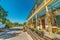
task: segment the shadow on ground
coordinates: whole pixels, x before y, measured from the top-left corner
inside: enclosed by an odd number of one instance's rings
[[[18,32],[18,31],[21,31],[21,29],[17,29],[17,28],[16,29],[11,29],[3,33],[2,33],[2,35],[0,35],[0,38],[7,39],[18,36],[19,34],[21,34],[21,32]],[[16,33],[15,31],[17,31]],[[13,33],[11,33],[12,31]],[[14,32],[13,32],[14,31]],[[17,33],[18,32],[18,33]]]

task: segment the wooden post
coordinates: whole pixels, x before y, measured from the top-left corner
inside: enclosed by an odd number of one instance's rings
[[[40,22],[40,29],[42,29],[41,24],[42,26],[41,22],[41,18],[39,24]]]
[[[36,16],[36,29],[37,27],[37,14]]]
[[[48,25],[49,37],[53,39],[54,37],[54,35],[52,33],[52,29],[51,20],[51,16],[47,6],[46,7],[46,15],[48,19]],[[45,4],[46,2],[46,0],[45,0]]]
[[[34,29],[33,19],[32,17],[32,26]]]
[[[28,27],[28,22],[27,20],[26,26]]]

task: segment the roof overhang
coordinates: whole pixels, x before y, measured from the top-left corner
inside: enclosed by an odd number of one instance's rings
[[[40,5],[33,14],[29,17],[27,21],[28,21],[36,15],[39,13],[37,12],[40,12],[47,6],[53,2],[55,1],[53,0],[49,0],[49,1],[44,4],[45,5]]]

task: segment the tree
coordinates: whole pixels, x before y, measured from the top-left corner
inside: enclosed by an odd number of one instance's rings
[[[26,25],[26,22],[24,22],[23,25]]]
[[[0,5],[0,19],[2,23],[5,23],[7,14],[7,13]]]
[[[17,22],[16,22],[12,24],[17,27],[17,26],[21,26],[23,25]]]
[[[13,23],[9,20],[7,18],[5,24],[8,25],[9,28],[13,27]]]

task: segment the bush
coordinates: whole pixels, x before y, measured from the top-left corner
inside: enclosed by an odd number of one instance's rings
[[[43,37],[44,35],[44,31],[42,30],[35,29],[35,31],[39,36]]]
[[[44,31],[42,30],[38,32],[42,33],[41,34],[41,37],[45,36],[44,35]]]
[[[34,28],[30,29],[33,31],[34,31]]]
[[[24,33],[26,30],[24,26],[22,30],[23,30]]]
[[[35,28],[35,32],[38,32],[40,30],[36,29]]]

